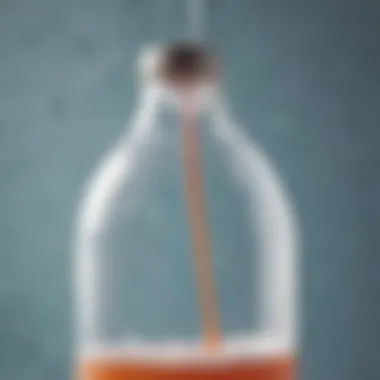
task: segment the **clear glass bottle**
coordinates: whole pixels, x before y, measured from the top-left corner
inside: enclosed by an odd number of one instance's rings
[[[268,379],[289,380],[293,378],[296,350],[296,284],[297,240],[295,219],[291,204],[275,171],[259,146],[246,138],[229,115],[220,90],[216,58],[204,47],[185,43],[152,49],[143,54],[140,63],[142,82],[140,98],[134,119],[114,148],[101,162],[88,186],[80,208],[76,237],[78,313],[78,357],[80,368],[80,380],[163,379]]]

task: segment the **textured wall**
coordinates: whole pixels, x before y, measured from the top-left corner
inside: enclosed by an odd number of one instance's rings
[[[304,239],[303,282],[304,316],[304,347],[302,357],[302,378],[306,380],[376,380],[380,378],[380,352],[378,348],[380,312],[378,293],[380,289],[379,191],[380,137],[379,123],[380,75],[379,35],[380,3],[372,0],[208,0],[207,38],[220,50],[225,62],[226,88],[235,113],[251,134],[264,144],[293,194],[299,213]],[[95,161],[114,142],[133,106],[136,89],[133,71],[136,53],[141,45],[151,41],[176,38],[183,34],[184,2],[176,0],[0,0],[0,380],[68,380],[71,348],[70,331],[70,227],[80,191]]]

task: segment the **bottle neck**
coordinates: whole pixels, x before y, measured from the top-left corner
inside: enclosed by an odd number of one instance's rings
[[[218,87],[214,85],[200,85],[195,87],[182,90],[167,86],[161,84],[152,84],[142,87],[137,114],[140,119],[154,118],[161,109],[167,109],[179,114],[185,113],[188,116],[196,117],[207,114],[212,115],[217,114],[227,116],[226,104],[222,93]]]

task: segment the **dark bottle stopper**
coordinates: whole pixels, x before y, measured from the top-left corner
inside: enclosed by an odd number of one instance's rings
[[[177,85],[188,84],[210,80],[214,77],[215,71],[215,60],[211,53],[204,46],[193,43],[178,43],[168,47],[164,56],[162,71],[163,78],[171,84]]]

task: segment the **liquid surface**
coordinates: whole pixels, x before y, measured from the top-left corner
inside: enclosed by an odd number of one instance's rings
[[[136,361],[128,361],[119,359],[113,360],[109,358],[104,359],[88,360],[82,363],[80,367],[78,380],[202,380],[295,380],[295,375],[294,360],[287,358],[274,358],[268,359],[235,361],[224,363],[214,363],[209,365],[205,363],[192,364],[180,363],[173,364],[167,363],[144,363]]]

